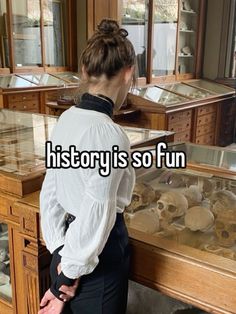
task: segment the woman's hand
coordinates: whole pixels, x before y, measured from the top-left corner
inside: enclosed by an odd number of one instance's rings
[[[54,296],[50,290],[49,288],[44,295],[44,296],[41,301],[40,306],[45,308],[39,310],[38,314],[59,314],[62,312],[64,305],[65,305],[63,301],[61,301]]]
[[[59,290],[60,291],[63,293],[60,295],[60,297],[64,302],[68,301],[74,297],[79,284],[79,279],[80,278],[76,279],[73,286],[70,286],[62,285]]]
[[[68,301],[74,297],[79,284],[79,279],[76,279],[74,284],[75,285],[71,286],[62,285],[59,290],[63,293],[60,296],[61,300],[62,298],[64,302]],[[57,267],[58,276],[61,272],[61,263],[59,263]]]

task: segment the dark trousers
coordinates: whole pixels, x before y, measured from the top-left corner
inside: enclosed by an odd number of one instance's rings
[[[99,257],[99,263],[95,269],[91,274],[85,275],[80,278],[79,286],[75,296],[71,301],[66,303],[63,313],[64,314],[125,314],[127,305],[128,283],[129,261],[129,252],[128,235],[122,214],[117,214],[116,222],[111,232],[107,242],[102,252]],[[54,252],[50,268],[51,278],[53,282],[57,275],[57,266],[60,262],[61,258],[57,251]]]

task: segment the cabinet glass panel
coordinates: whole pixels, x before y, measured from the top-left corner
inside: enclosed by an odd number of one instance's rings
[[[45,167],[44,163],[45,155],[45,141],[49,139],[52,131],[57,121],[57,117],[46,116],[44,115],[18,112],[2,109],[0,112],[0,172],[8,173],[9,175],[18,176],[28,176],[32,174],[44,171]]]
[[[52,73],[52,75],[53,75],[68,82],[68,83],[72,83],[79,84],[80,80],[79,73],[69,72],[62,72],[60,73]]]
[[[165,242],[165,248],[167,247],[176,249],[186,247],[186,254],[192,254],[198,257],[200,253],[201,259],[208,258],[208,254],[214,255],[216,260],[222,260],[226,259],[236,261],[236,181],[229,179],[222,179],[221,177],[198,173],[189,169],[178,171],[180,170],[154,169],[146,170],[142,169],[144,173],[137,173],[137,179],[131,203],[125,210],[125,217],[128,227],[150,235],[145,241],[149,239],[158,246]],[[171,246],[171,242],[177,243]]]
[[[49,85],[58,86],[62,86],[66,84],[66,81],[46,73],[42,74],[26,74],[18,75],[21,77],[37,85]]]
[[[196,35],[198,26],[199,0],[186,0],[180,1],[179,30],[179,38],[178,61],[178,73],[180,74],[189,73],[193,73],[195,70],[195,63],[196,41]]]
[[[178,0],[154,0],[154,26],[153,33],[154,31],[153,42],[153,75],[156,76],[172,75],[175,74],[176,43],[177,33],[178,7]]]
[[[41,53],[41,47],[40,24],[40,0],[24,0],[20,1],[16,0],[12,0],[12,7],[13,13],[12,17],[13,39],[14,60],[16,66],[41,66],[42,62]]]
[[[0,76],[0,87],[3,88],[19,88],[28,87],[37,86],[31,82],[28,81],[20,77],[13,75],[10,75],[6,76]]]
[[[0,67],[5,68],[3,67],[8,67],[10,66],[9,59],[9,45],[7,31],[7,17],[6,10],[7,12],[6,4],[6,0],[0,0],[0,38],[1,36],[0,45],[1,49],[0,50]]]
[[[148,6],[149,0],[139,0],[135,1],[129,0],[123,0],[123,4],[122,6],[123,10],[122,19],[122,27],[126,29],[129,34],[129,38],[134,46],[137,58],[137,77],[142,77],[146,76],[147,50],[147,33],[148,29],[147,26],[148,20],[147,22],[148,14]]]
[[[150,86],[152,87],[142,88],[136,88],[131,92],[134,94],[142,97],[149,100],[165,106],[169,106],[188,101],[188,99],[170,92],[162,89],[156,86]]]
[[[11,302],[12,300],[12,290],[10,274],[10,264],[9,247],[8,228],[6,224],[0,222],[0,299],[5,299],[6,301]]]
[[[177,83],[173,84],[169,84],[161,86],[169,91],[181,94],[181,95],[191,98],[189,99],[193,99],[198,98],[196,99],[208,97],[215,94],[215,93],[208,91],[196,88],[196,87],[189,86],[185,84],[181,83]]]
[[[169,150],[174,151],[184,151],[186,154],[188,163],[194,164],[198,165],[202,167],[207,167],[210,169],[211,167],[224,170],[228,170],[236,173],[236,151],[232,149],[228,148],[217,147],[211,146],[203,146],[190,143],[182,143],[176,144],[169,145]]]
[[[185,82],[189,85],[199,88],[205,89],[215,94],[223,94],[232,93],[234,90],[232,88],[222,85],[212,82],[204,80],[192,80],[187,82]]]
[[[46,64],[49,66],[66,66],[66,40],[67,36],[68,20],[66,12],[68,12],[67,7],[69,2],[65,0],[44,0],[43,3],[43,8],[44,30],[44,34],[46,58]]]

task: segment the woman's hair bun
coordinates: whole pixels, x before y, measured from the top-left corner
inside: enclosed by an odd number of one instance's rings
[[[121,29],[118,24],[117,21],[110,19],[103,19],[97,27],[99,33],[106,35],[114,35],[118,34],[123,37],[127,37],[128,36],[128,32],[124,29]]]

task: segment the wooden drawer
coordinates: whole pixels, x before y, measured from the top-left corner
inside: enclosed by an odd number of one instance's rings
[[[20,102],[10,103],[9,105],[9,109],[22,111],[26,111],[39,112],[39,101],[35,100],[36,101],[30,101]]]
[[[182,123],[183,119],[189,119],[189,118],[191,119],[192,114],[192,110],[186,110],[184,111],[171,114],[168,115],[168,126],[174,123],[177,123],[181,121]]]
[[[198,117],[201,116],[211,113],[215,113],[216,112],[216,108],[217,108],[216,104],[208,104],[210,105],[203,106],[197,109],[197,115]]]
[[[208,133],[210,134],[201,135],[203,136],[198,136],[196,139],[196,143],[198,144],[213,145],[214,145],[214,141],[215,135],[214,133]]]
[[[18,94],[8,95],[8,103],[12,103],[26,101],[32,101],[39,100],[39,93],[20,93],[22,94]]]
[[[168,130],[170,131],[177,132],[175,133],[183,132],[190,129],[191,127],[191,118],[189,118],[183,121],[178,123],[174,123],[170,122],[168,126]]]
[[[174,141],[178,141],[176,142],[182,141],[180,142],[190,141],[191,134],[190,133],[190,129],[189,131],[183,132],[182,132],[175,134],[174,139]]]
[[[197,127],[207,124],[209,125],[210,124],[214,124],[215,126],[216,118],[216,113],[212,113],[205,115],[198,118],[197,121]]]
[[[213,124],[207,124],[199,126],[196,130],[196,137],[204,135],[209,133],[213,133],[215,128],[215,125]]]

